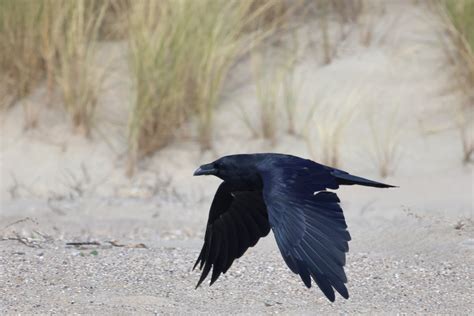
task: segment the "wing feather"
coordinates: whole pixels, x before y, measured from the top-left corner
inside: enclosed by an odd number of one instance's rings
[[[344,299],[349,297],[346,286],[347,278],[344,270],[350,237],[342,210],[339,204],[340,200],[334,192],[325,191],[329,188],[336,189],[338,184],[335,178],[328,169],[318,164],[300,159],[296,161],[283,161],[275,162],[260,167],[260,172],[263,182],[263,195],[267,208],[269,221],[279,248],[286,263],[293,272],[299,274],[303,282],[307,287],[311,287],[311,277],[327,298],[331,301],[335,300],[335,289]]]
[[[237,258],[238,248],[239,247],[238,242],[238,235],[236,231],[235,225],[232,221],[231,216],[227,213],[225,214],[224,214],[222,219],[224,223],[223,224],[227,228],[228,238],[228,251],[227,260],[222,273],[226,273],[227,271],[230,267],[235,258]]]
[[[228,248],[227,233],[224,231],[222,226],[216,226],[215,233],[216,238],[214,239],[219,239],[219,243],[220,247],[214,261],[210,285],[212,285],[218,278],[224,269],[224,265],[226,264],[228,252]]]
[[[231,187],[224,182],[219,187],[212,202],[207,225],[203,246],[193,269],[199,264],[200,268],[202,272],[196,287],[201,284],[212,270],[210,286],[218,279],[221,274],[226,273],[231,266],[234,260],[241,257],[249,247],[254,246],[260,238],[266,236],[270,230],[270,226],[265,203],[261,192],[252,191],[246,192],[232,192]]]
[[[238,233],[239,235],[238,236],[239,246],[237,254],[237,258],[240,258],[245,252],[248,247],[251,243],[249,236],[248,237],[248,232],[242,219],[240,214],[234,213],[232,213],[232,216],[237,228]]]

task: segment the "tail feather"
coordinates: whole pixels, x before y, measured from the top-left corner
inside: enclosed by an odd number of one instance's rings
[[[385,188],[398,187],[396,186],[390,185],[379,182],[374,181],[360,177],[352,175],[346,172],[339,170],[336,169],[331,173],[336,177],[338,184],[343,185],[358,185],[374,187],[381,188]]]

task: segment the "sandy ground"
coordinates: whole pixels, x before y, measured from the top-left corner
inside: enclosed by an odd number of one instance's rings
[[[24,206],[8,207],[2,224],[24,216],[34,217],[37,223],[29,220],[4,228],[4,236],[29,236],[23,240],[28,246],[17,240],[2,241],[0,245],[0,281],[1,313],[174,313],[275,313],[298,314],[331,313],[383,313],[468,314],[473,310],[474,242],[472,221],[452,211],[449,216],[435,215],[429,210],[415,214],[410,203],[390,209],[381,201],[392,194],[402,197],[407,193],[365,189],[350,188],[340,195],[349,202],[345,204],[347,219],[353,239],[347,265],[348,285],[351,296],[347,301],[339,298],[331,305],[317,289],[307,290],[298,278],[287,269],[274,244],[273,236],[268,236],[242,258],[211,288],[204,286],[195,291],[199,272],[190,270],[201,246],[201,238],[208,201],[171,209],[151,207],[152,203],[135,200],[95,201],[83,200],[61,204],[65,214],[54,212],[50,207],[29,201]],[[65,245],[75,241],[97,241],[100,245],[79,247]],[[32,204],[38,208],[27,210]]]
[[[39,129],[26,132],[22,129],[22,111],[19,105],[1,116],[0,189],[0,313],[93,313],[97,314],[138,313],[220,313],[265,314],[379,313],[468,314],[474,310],[474,269],[473,178],[472,165],[462,165],[459,132],[453,126],[457,96],[444,90],[451,79],[446,72],[441,48],[437,46],[437,25],[427,10],[408,1],[388,1],[382,6],[374,7],[367,21],[373,31],[371,44],[365,45],[359,41],[366,24],[347,28],[344,40],[336,45],[334,61],[326,66],[321,63],[318,23],[309,22],[297,29],[300,50],[295,71],[299,99],[296,113],[300,136],[285,135],[285,114],[279,113],[280,131],[275,145],[254,137],[241,118],[241,107],[254,119],[257,108],[248,60],[244,60],[233,69],[216,115],[214,151],[201,153],[194,139],[194,122],[179,130],[180,140],[142,162],[132,180],[125,176],[126,135],[124,131],[131,92],[124,55],[126,51],[124,43],[104,43],[104,52],[113,71],[101,100],[97,127],[91,141],[71,133],[69,125],[56,100],[40,114]],[[198,165],[227,153],[276,151],[318,159],[321,154],[317,124],[344,113],[350,111],[341,142],[341,168],[369,178],[380,179],[373,157],[373,138],[367,118],[374,115],[377,130],[382,135],[392,123],[396,128],[397,134],[386,137],[398,143],[396,170],[384,181],[401,187],[385,190],[344,186],[339,192],[352,238],[347,264],[349,300],[338,299],[330,304],[317,289],[307,290],[298,278],[287,269],[270,235],[249,251],[212,287],[194,288],[200,273],[191,269],[200,249],[209,205],[219,180],[211,178],[192,178],[191,174]],[[44,108],[45,92],[40,88],[27,100]],[[97,245],[71,246],[68,242],[96,241]],[[333,25],[335,37],[340,27]]]

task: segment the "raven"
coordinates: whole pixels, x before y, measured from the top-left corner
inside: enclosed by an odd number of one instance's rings
[[[193,175],[214,175],[223,180],[218,188],[211,205],[202,249],[193,269],[199,264],[202,272],[196,288],[201,284],[208,275],[212,267],[210,286],[217,280],[221,273],[226,273],[235,259],[240,258],[248,248],[253,246],[272,229],[279,249],[284,260],[292,272],[299,275],[306,286],[311,288],[311,277],[331,303],[335,300],[335,290],[346,299],[350,296],[346,287],[347,279],[343,268],[346,262],[348,243],[351,239],[337,195],[326,189],[336,189],[341,185],[359,185],[386,188],[393,186],[354,176],[344,171],[291,155],[271,153],[241,154],[225,156],[211,163],[200,166]]]

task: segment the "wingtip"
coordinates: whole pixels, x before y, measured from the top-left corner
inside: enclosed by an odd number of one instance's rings
[[[193,272],[197,266],[199,262],[199,258],[195,263],[192,269]]]
[[[328,300],[332,303],[335,302],[336,296],[336,295],[332,287],[331,286],[330,291],[324,292],[323,290],[323,293]]]
[[[211,278],[211,280],[209,286],[212,286],[218,278],[218,276],[216,277],[214,277],[214,274]]]
[[[196,291],[200,286],[202,284],[203,280],[199,280],[195,288]]]
[[[349,293],[346,287],[346,286],[341,287],[343,288],[336,288],[337,292],[345,299],[348,299],[349,297]]]

